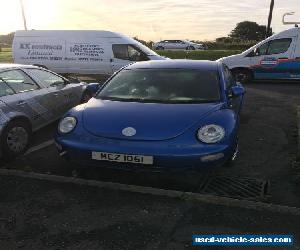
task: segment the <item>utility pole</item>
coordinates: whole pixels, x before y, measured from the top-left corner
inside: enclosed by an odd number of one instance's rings
[[[20,2],[22,14],[24,26],[24,29],[27,30],[27,27],[25,14],[23,2],[23,0],[20,0]]]
[[[270,7],[269,15],[268,19],[268,23],[266,31],[266,37],[269,37],[271,34],[271,25],[273,12],[274,4],[274,0],[271,0]]]

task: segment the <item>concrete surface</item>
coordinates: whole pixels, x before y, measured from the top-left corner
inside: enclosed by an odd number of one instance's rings
[[[164,197],[99,188],[88,187],[65,183],[58,183],[27,178],[6,176],[0,176],[0,249],[73,249],[131,249],[196,249],[191,244],[192,234],[218,234],[222,233],[235,234],[293,234],[296,242],[295,246],[287,249],[300,249],[300,230],[299,226],[300,216],[241,208],[235,208]],[[214,247],[206,249],[227,249]]]

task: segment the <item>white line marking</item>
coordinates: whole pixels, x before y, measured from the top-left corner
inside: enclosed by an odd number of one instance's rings
[[[37,151],[38,151],[51,145],[54,144],[54,140],[52,139],[47,141],[46,141],[36,146],[32,147],[25,152],[24,155],[25,156]]]

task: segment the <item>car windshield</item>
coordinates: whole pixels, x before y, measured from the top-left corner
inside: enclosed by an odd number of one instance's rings
[[[182,69],[136,69],[132,70],[124,70],[111,79],[97,95],[98,99],[125,101],[147,102],[160,103],[191,103],[216,102],[220,100],[219,76],[217,71]]]

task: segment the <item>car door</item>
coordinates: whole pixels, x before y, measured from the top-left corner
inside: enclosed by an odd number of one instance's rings
[[[179,40],[177,42],[177,49],[186,49],[188,46],[185,41]]]
[[[114,72],[127,65],[130,63],[140,61],[145,61],[150,59],[140,50],[133,45],[131,44],[113,44],[112,47],[113,53],[113,57],[111,61],[111,65],[113,72]]]
[[[68,110],[73,107],[79,104],[81,100],[83,92],[85,88],[83,83],[71,83],[62,77],[50,71],[36,68],[28,69],[27,68],[27,72],[42,85],[46,88],[49,93],[48,95],[51,99],[52,96],[52,105],[54,109],[57,118],[64,114]]]
[[[177,40],[169,40],[169,46],[168,44],[169,49],[175,49],[173,50],[178,49],[178,45]]]
[[[164,48],[165,49],[171,49],[170,45],[172,41],[166,40],[165,39],[162,43],[162,45]]]
[[[26,73],[20,69],[13,69],[11,70],[7,70],[0,73],[0,79],[10,88],[5,88],[6,94],[1,97],[1,101],[3,102],[13,110],[29,118],[32,124],[33,130],[51,121],[54,117],[51,107],[48,102],[44,102],[44,98],[48,92],[39,85],[30,77]]]
[[[263,44],[259,47],[253,52],[253,56],[251,58],[251,63],[254,74],[255,79],[288,79],[290,76],[290,71],[288,65],[285,63],[293,57],[296,41],[296,37],[290,37],[288,38],[282,38],[271,40]]]

